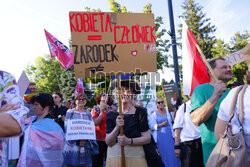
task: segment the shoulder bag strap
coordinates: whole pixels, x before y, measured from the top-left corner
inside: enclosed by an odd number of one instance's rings
[[[186,111],[186,103],[184,103],[184,114]]]
[[[230,110],[229,115],[229,123],[231,123],[231,121],[234,116],[235,110],[235,106],[238,96],[239,93],[243,86],[244,85],[242,85],[238,87],[235,93],[232,101],[231,102]]]
[[[241,92],[240,91],[239,102],[239,121],[242,128],[243,120],[243,111],[244,113],[243,108],[243,99],[246,89],[248,86],[249,85],[244,85],[244,86]]]

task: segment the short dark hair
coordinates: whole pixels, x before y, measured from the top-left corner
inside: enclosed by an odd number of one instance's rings
[[[87,101],[87,96],[85,94],[81,93],[77,95],[76,95],[74,100],[77,100],[81,97],[86,99]]]
[[[213,70],[217,65],[216,62],[217,60],[221,60],[225,61],[225,59],[223,58],[217,58],[213,59],[210,61],[209,62],[210,65]]]
[[[31,102],[33,105],[36,101],[38,103],[44,108],[47,106],[52,107],[54,104],[53,97],[48,93],[40,93],[35,95],[31,98]]]
[[[62,100],[63,98],[63,97],[61,93],[55,91],[55,92],[52,93],[58,95]]]
[[[221,58],[216,58],[211,60],[210,62],[209,60],[209,65],[210,65],[212,69],[216,68],[217,64],[216,65],[217,60],[221,60],[225,61],[225,59],[220,57]],[[209,77],[210,79],[211,77],[209,73],[209,69],[207,67],[207,73]]]
[[[35,82],[31,82],[30,81],[29,86],[33,85],[37,85],[36,84]]]
[[[101,98],[101,97],[107,95],[103,93],[102,93],[98,95],[96,99],[96,103],[97,105],[100,104]],[[113,103],[113,100],[110,95],[108,95],[107,103],[110,107]]]

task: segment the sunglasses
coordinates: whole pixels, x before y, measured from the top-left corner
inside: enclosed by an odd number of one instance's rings
[[[164,104],[164,101],[158,101],[157,104]]]
[[[54,99],[60,98],[57,96],[53,96]]]

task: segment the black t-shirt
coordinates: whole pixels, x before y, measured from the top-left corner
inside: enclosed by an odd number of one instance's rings
[[[136,114],[124,114],[124,135],[129,138],[134,138],[139,137],[141,136],[141,132],[145,132],[149,129],[147,117],[147,111],[144,109],[140,107],[137,107],[135,113]],[[107,113],[106,120],[106,133],[111,133],[115,127],[116,125],[116,119],[119,114],[117,111],[111,111]]]
[[[63,130],[64,130],[64,121],[62,121],[61,117],[64,115],[65,116],[68,109],[67,107],[63,106],[57,107],[59,106],[55,105],[51,114],[53,115],[55,121],[60,125]]]

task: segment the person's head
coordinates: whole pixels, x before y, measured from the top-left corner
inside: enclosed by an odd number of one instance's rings
[[[143,101],[141,100],[140,100],[135,104],[140,107],[145,107],[143,105]]]
[[[87,96],[84,94],[79,94],[75,96],[75,101],[76,107],[84,107],[86,105],[87,101]]]
[[[102,93],[98,95],[96,99],[96,104],[99,105],[102,103],[105,103],[110,106],[113,104],[113,100],[110,95],[103,93]]]
[[[50,109],[51,109],[52,106],[53,108],[54,103],[53,99],[51,95],[47,93],[41,93],[34,95],[31,99],[31,103],[33,104],[33,108],[35,115],[40,116],[44,115],[44,116],[48,114]]]
[[[119,95],[117,94],[118,93],[117,88],[118,84],[117,86],[117,80],[112,81],[111,86],[111,90],[114,90],[116,93],[116,97],[117,96],[120,96],[122,99],[122,103],[134,102],[132,101],[134,100],[136,96],[134,95],[138,94],[142,93],[141,92],[139,84],[135,81],[130,79],[126,80],[121,80],[121,94]]]
[[[60,105],[60,103],[62,100],[62,94],[58,92],[54,92],[52,96],[54,101],[55,105]]]
[[[157,98],[156,100],[156,104],[158,109],[162,109],[165,108],[164,100],[161,98]]]
[[[224,58],[218,58],[211,60],[209,63],[214,72],[215,76],[219,79],[217,80],[222,80],[223,82],[227,82],[232,79],[232,72],[231,68],[225,60]],[[213,77],[211,75],[210,70],[208,73],[211,80],[213,80]]]
[[[28,88],[28,89],[32,90],[36,90],[37,88],[36,83],[32,82],[30,82]]]

